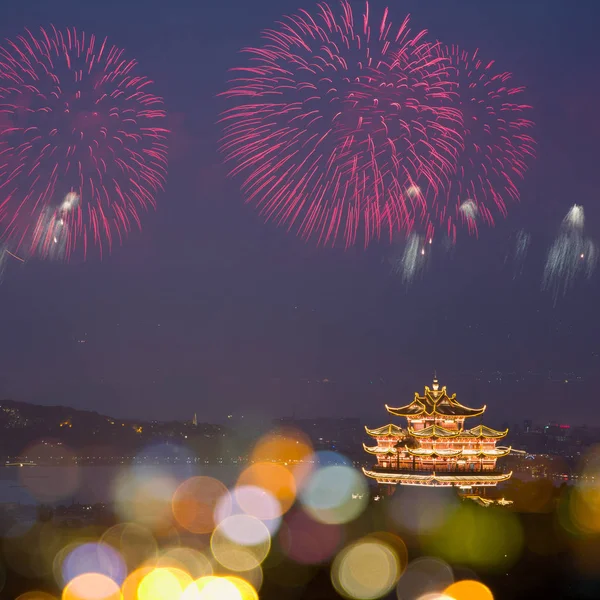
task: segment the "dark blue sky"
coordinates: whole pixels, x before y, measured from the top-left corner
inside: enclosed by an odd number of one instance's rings
[[[221,420],[226,414],[301,415],[353,415],[385,418],[382,403],[403,404],[430,379],[433,369],[466,404],[488,403],[492,419],[514,421],[539,417],[600,424],[600,411],[593,397],[600,364],[599,278],[581,283],[554,308],[552,298],[540,291],[544,254],[570,205],[576,202],[585,205],[588,232],[600,239],[598,144],[600,129],[597,28],[600,24],[600,4],[594,0],[513,0],[498,2],[474,0],[408,0],[389,4],[395,22],[410,11],[415,28],[427,28],[433,37],[468,48],[478,48],[525,83],[536,112],[539,157],[522,188],[522,202],[493,231],[482,229],[479,240],[462,238],[451,257],[437,257],[423,278],[407,289],[390,271],[386,247],[346,251],[316,249],[260,220],[253,210],[243,204],[236,181],[229,180],[217,154],[218,114],[228,69],[239,63],[238,49],[259,42],[259,33],[284,13],[315,6],[311,0],[275,0],[202,2],[6,0],[0,30],[2,39],[41,25],[73,26],[105,36],[137,58],[166,100],[174,133],[168,185],[156,213],[147,216],[143,233],[134,235],[102,263],[66,264],[31,262],[21,268],[12,263],[0,288],[0,395],[20,400],[77,406],[117,415],[184,418],[196,411],[200,419]],[[532,234],[532,245],[521,279],[504,264],[511,234],[523,228]],[[532,373],[521,383],[489,382],[494,371]],[[547,372],[573,372],[586,383],[547,382]],[[389,3],[376,1],[371,6],[381,9]],[[333,384],[313,383],[327,377]]]

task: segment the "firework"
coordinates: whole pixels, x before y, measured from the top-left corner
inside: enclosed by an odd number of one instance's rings
[[[447,70],[448,60],[439,56],[424,38],[426,32],[412,33],[408,18],[394,26],[387,10],[373,18],[368,3],[363,15],[355,14],[348,1],[343,0],[338,11],[321,3],[314,15],[304,11],[282,20],[275,29],[264,31],[262,46],[246,49],[248,65],[234,70],[237,75],[223,95],[237,103],[221,115],[224,126],[222,149],[228,162],[232,163],[231,174],[241,176],[247,201],[256,205],[264,217],[295,230],[304,238],[316,237],[318,243],[332,245],[341,238],[347,248],[361,239],[364,244],[402,229],[408,230],[427,214],[429,199],[442,195],[454,170],[461,143],[462,118],[459,108],[452,103],[452,89]]]
[[[393,271],[401,277],[404,283],[408,284],[412,282],[418,274],[422,272],[426,266],[430,257],[432,239],[423,236],[414,232],[409,235],[401,255],[391,260]]]
[[[513,279],[515,279],[522,274],[524,263],[528,253],[531,242],[531,235],[523,230],[519,230],[513,237],[511,247],[505,258],[505,263],[511,263],[514,270],[513,273]]]
[[[152,82],[138,72],[136,61],[126,57],[122,49],[72,28],[60,32],[53,27],[36,35],[28,31],[13,41],[8,41],[0,49],[0,230],[2,242],[19,254],[37,254],[48,257],[68,257],[78,250],[85,256],[92,245],[97,246],[101,255],[141,223],[140,213],[154,206],[156,193],[164,187],[167,165],[167,130],[163,127],[165,116],[162,99],[151,92]]]
[[[585,222],[583,207],[574,204],[564,219],[558,236],[549,250],[545,266],[543,280],[543,289],[549,290],[553,294],[555,303],[561,291],[564,295],[575,283],[578,277],[583,274],[589,278],[595,269],[598,258],[598,251],[595,243],[584,235],[584,226]]]
[[[463,117],[462,148],[458,158],[455,176],[450,179],[444,203],[439,195],[428,216],[445,225],[449,235],[455,237],[457,221],[466,223],[471,234],[477,232],[476,222],[472,214],[479,215],[483,222],[493,226],[496,213],[506,217],[508,204],[519,199],[518,187],[535,155],[535,142],[531,134],[534,123],[527,117],[533,108],[522,100],[526,88],[513,85],[511,74],[496,68],[494,61],[486,61],[479,57],[479,51],[470,54],[456,46],[437,46],[440,56],[448,60],[453,97],[458,104]],[[463,210],[467,203],[470,207],[468,211]]]

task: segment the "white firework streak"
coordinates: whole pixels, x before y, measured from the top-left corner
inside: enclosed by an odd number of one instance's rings
[[[583,274],[590,278],[596,267],[598,259],[598,250],[592,239],[584,237],[584,227],[585,221],[583,207],[574,205],[569,211],[562,224],[559,234],[550,248],[548,253],[544,271],[542,287],[553,294],[555,303],[560,293],[564,295],[575,283],[578,277]]]
[[[411,283],[415,277],[426,265],[430,251],[425,242],[424,237],[413,232],[409,237],[401,257],[394,259],[392,263],[394,272],[400,275],[404,283]]]

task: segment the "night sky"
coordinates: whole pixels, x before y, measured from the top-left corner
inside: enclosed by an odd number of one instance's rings
[[[577,202],[586,208],[586,232],[600,240],[599,59],[600,4],[595,0],[503,0],[408,0],[370,3],[380,9],[389,3],[396,24],[410,11],[414,28],[427,28],[432,37],[471,49],[479,48],[528,87],[528,98],[534,106],[539,157],[520,189],[522,200],[492,231],[481,226],[479,240],[462,235],[452,255],[434,254],[430,268],[409,288],[391,271],[387,244],[346,251],[317,248],[263,221],[239,194],[239,181],[228,179],[217,152],[219,111],[226,107],[217,94],[225,88],[228,69],[240,63],[239,48],[259,44],[259,33],[284,14],[316,5],[310,0],[275,0],[202,2],[152,0],[56,1],[5,0],[0,27],[2,39],[42,25],[76,26],[125,48],[156,83],[155,91],[165,98],[173,133],[168,184],[155,213],[146,216],[143,229],[101,262],[93,258],[86,263],[31,262],[10,264],[0,289],[0,396],[44,404],[64,404],[123,417],[184,419],[197,412],[199,420],[218,421],[233,416],[359,416],[375,427],[387,419],[383,404],[404,405],[432,379],[434,370],[465,405],[488,404],[491,423],[556,420],[600,426],[600,412],[596,391],[600,374],[600,271],[590,282],[583,280],[554,306],[553,297],[540,291],[544,256],[569,207]],[[516,231],[529,231],[533,240],[520,277],[514,278],[514,265],[504,263]]]

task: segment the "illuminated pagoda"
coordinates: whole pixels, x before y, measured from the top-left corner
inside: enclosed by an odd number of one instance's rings
[[[510,478],[513,473],[503,473],[497,470],[496,460],[511,453],[511,448],[496,445],[509,431],[497,431],[481,424],[470,428],[465,428],[465,420],[481,416],[487,407],[471,408],[462,405],[456,399],[456,393],[449,397],[445,387],[441,387],[435,378],[431,389],[426,386],[423,397],[416,393],[413,401],[408,405],[397,408],[385,407],[391,415],[407,418],[407,428],[391,424],[375,429],[364,428],[376,442],[375,446],[364,445],[365,450],[376,457],[377,462],[371,470],[363,469],[365,474],[379,483],[390,485],[457,486],[463,495],[477,496],[482,488],[493,486]]]

